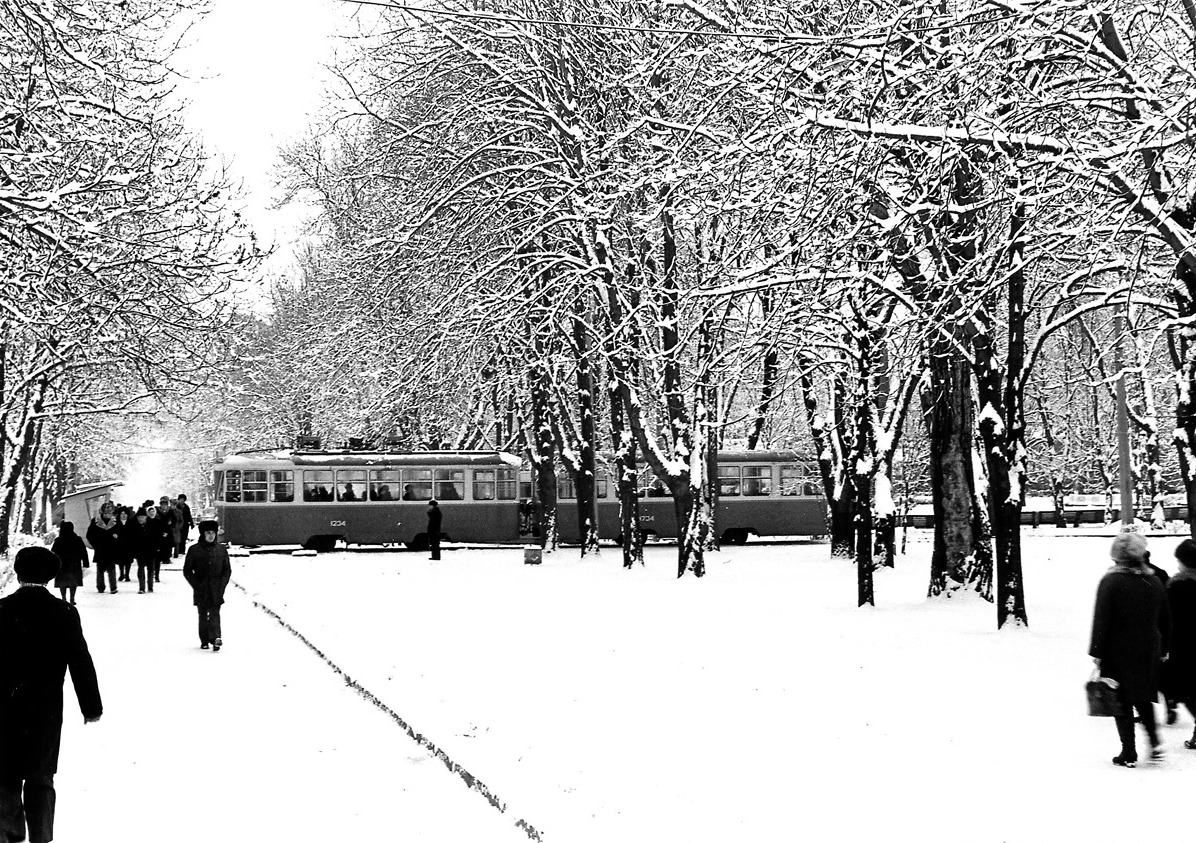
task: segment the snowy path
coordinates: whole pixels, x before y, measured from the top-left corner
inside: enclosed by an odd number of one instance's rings
[[[406,735],[393,719],[364,700],[311,651],[231,586],[223,615],[226,646],[219,654],[199,649],[189,591],[177,567],[164,570],[156,593],[139,596],[135,583],[123,583],[118,595],[95,593],[92,581],[77,597],[104,698],[105,714],[100,723],[83,726],[68,682],[56,833],[59,842],[110,841],[129,843],[212,841],[385,840],[424,841],[528,841],[511,816],[499,812]]]

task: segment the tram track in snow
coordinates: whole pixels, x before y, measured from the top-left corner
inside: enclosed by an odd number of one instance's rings
[[[508,814],[508,805],[494,790],[454,759],[443,749],[411,725],[409,721],[385,703],[375,694],[352,677],[299,630],[270,607],[253,597],[245,587],[233,580],[232,585],[242,592],[255,608],[275,621],[325,663],[328,668],[343,679],[344,683],[360,697],[384,713],[424,750],[443,763],[448,770],[459,778],[472,790],[476,791],[494,808],[504,815]],[[543,833],[527,820],[521,817],[516,817],[513,824],[531,840],[543,843]]]

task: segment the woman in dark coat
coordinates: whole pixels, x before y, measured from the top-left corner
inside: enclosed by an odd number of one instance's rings
[[[56,795],[54,780],[59,758],[63,717],[63,685],[68,668],[85,723],[101,719],[102,705],[95,670],[81,627],[78,610],[52,597],[44,586],[57,572],[60,561],[45,547],[26,547],[18,551],[13,568],[22,587],[0,600],[0,840],[24,840],[27,836],[36,843],[52,840]]]
[[[218,524],[213,520],[203,520],[198,526],[198,541],[187,551],[183,571],[184,577],[193,589],[193,600],[198,612],[198,629],[202,650],[210,647],[215,651],[219,651],[223,645],[221,629],[220,608],[224,601],[224,594],[231,577],[231,569],[229,557],[225,548],[217,542]]]
[[[50,550],[60,559],[60,568],[53,585],[59,589],[63,600],[67,602],[69,590],[69,604],[75,605],[76,588],[83,586],[83,569],[89,566],[86,546],[80,536],[76,533],[72,521],[63,521],[59,526],[59,533]]]
[[[86,533],[86,538],[93,550],[93,558],[97,571],[97,589],[102,594],[105,590],[105,574],[108,579],[111,593],[117,593],[116,576],[117,556],[116,539],[114,533],[117,525],[113,503],[106,501],[101,506],[100,511],[89,524]]]
[[[1172,625],[1169,657],[1163,668],[1164,689],[1167,699],[1182,701],[1191,713],[1196,717],[1196,541],[1187,538],[1176,547],[1175,556],[1179,563],[1179,571],[1168,581],[1167,592],[1168,606]],[[1196,749],[1196,730],[1185,744],[1188,749]]]
[[[1165,651],[1163,629],[1170,628],[1163,585],[1147,565],[1148,555],[1145,539],[1139,533],[1120,533],[1114,540],[1110,552],[1115,564],[1101,579],[1097,593],[1089,654],[1093,657],[1102,676],[1118,681],[1123,712],[1114,717],[1121,743],[1121,753],[1112,759],[1115,765],[1133,767],[1137,760],[1133,712],[1135,708],[1149,736],[1152,758],[1162,758],[1162,749],[1155,722],[1153,703],[1158,693],[1158,666]]]

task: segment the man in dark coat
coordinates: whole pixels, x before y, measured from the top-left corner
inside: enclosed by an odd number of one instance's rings
[[[1169,657],[1163,668],[1165,693],[1167,698],[1184,702],[1190,713],[1196,716],[1196,540],[1186,539],[1176,547],[1175,556],[1179,563],[1179,570],[1169,581],[1167,588],[1168,607],[1171,618],[1171,644]],[[1196,730],[1185,744],[1188,749],[1196,749]]]
[[[442,514],[435,499],[429,501],[427,509],[427,534],[432,560],[440,560],[440,546]]]
[[[184,555],[190,530],[195,526],[191,510],[187,502],[187,496],[181,492],[177,497],[178,504],[180,539],[177,545],[175,556]]]
[[[13,568],[22,587],[0,601],[0,842],[25,840],[27,823],[30,843],[46,843],[52,839],[56,796],[53,779],[57,770],[63,718],[63,685],[68,668],[85,724],[101,719],[102,705],[94,666],[82,631],[78,611],[70,604],[53,597],[44,586],[58,571],[59,559],[45,547],[24,547],[17,553]]]
[[[202,649],[211,648],[218,652],[223,645],[221,629],[220,608],[224,601],[224,594],[231,577],[231,569],[229,557],[225,548],[217,542],[218,524],[215,520],[204,520],[198,525],[199,539],[187,552],[183,570],[184,577],[193,588],[194,602],[198,612],[198,629]]]
[[[1121,743],[1121,753],[1112,760],[1115,765],[1133,767],[1137,761],[1133,712],[1135,708],[1149,736],[1152,758],[1161,758],[1163,753],[1156,726],[1153,703],[1158,693],[1158,667],[1164,654],[1164,637],[1160,630],[1170,628],[1164,591],[1160,582],[1146,563],[1148,555],[1145,539],[1137,533],[1124,532],[1114,539],[1110,553],[1115,564],[1101,579],[1097,592],[1089,654],[1093,657],[1102,676],[1118,681],[1123,712],[1114,717]]]

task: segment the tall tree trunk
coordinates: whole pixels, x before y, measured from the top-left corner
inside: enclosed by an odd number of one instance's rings
[[[928,422],[934,526],[929,595],[936,596],[953,587],[962,587],[966,582],[975,547],[973,511],[975,486],[972,465],[972,443],[974,435],[974,410],[972,403],[969,366],[950,342],[940,341],[933,343],[929,363],[931,380],[929,392],[924,397],[924,407]]]
[[[597,239],[594,247],[597,262],[600,267],[606,296],[607,335],[605,351],[609,367],[607,392],[610,416],[610,427],[615,466],[613,481],[619,502],[619,515],[623,565],[625,569],[643,563],[642,537],[639,527],[639,500],[637,494],[636,440],[628,426],[628,416],[624,396],[629,377],[629,358],[634,340],[625,324],[626,315],[614,283],[614,276],[603,240]],[[626,289],[631,290],[634,270],[629,266]]]
[[[590,355],[590,343],[585,321],[584,305],[580,294],[575,298],[572,325],[572,336],[575,355],[578,409],[579,415],[578,470],[575,480],[578,526],[578,533],[581,544],[581,556],[599,551],[599,539],[597,516],[596,479],[597,465],[595,444],[596,428],[594,413],[594,380]]]

